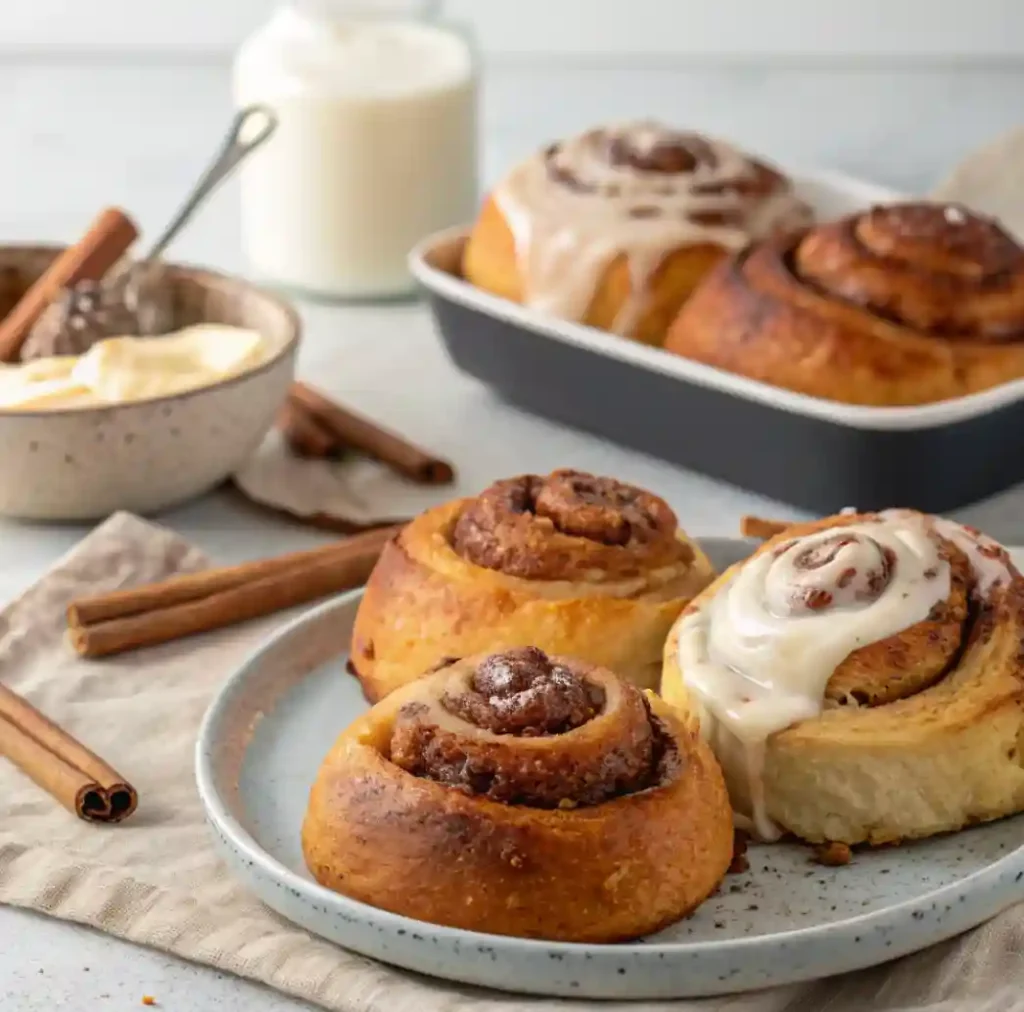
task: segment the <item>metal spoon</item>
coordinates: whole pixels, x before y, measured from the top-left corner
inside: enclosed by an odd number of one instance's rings
[[[130,265],[115,275],[99,281],[83,281],[66,290],[38,321],[22,349],[22,360],[64,354],[81,354],[98,341],[111,336],[165,333],[171,323],[171,309],[167,295],[154,281],[160,257],[191,220],[200,206],[246,157],[268,140],[277,127],[277,117],[268,106],[254,105],[241,110],[234,118],[227,134],[214,158],[145,258]]]

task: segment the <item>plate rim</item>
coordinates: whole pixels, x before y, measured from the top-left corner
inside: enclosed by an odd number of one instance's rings
[[[421,921],[358,901],[329,889],[289,868],[267,851],[233,815],[219,789],[214,768],[215,733],[268,649],[326,615],[355,608],[365,591],[359,588],[325,600],[286,621],[260,640],[218,689],[201,722],[194,753],[196,784],[207,821],[237,857],[259,867],[263,874],[309,905],[317,904],[358,923],[383,926],[397,933],[437,936],[457,949],[461,945],[486,946],[553,958],[583,958],[594,951],[628,960],[656,961],[712,955],[742,960],[745,954],[769,948],[789,948],[807,941],[826,944],[848,939],[850,956],[857,950],[853,939],[870,931],[880,934],[900,930],[915,920],[913,913],[955,904],[974,894],[980,894],[1016,871],[1017,892],[1007,888],[1001,901],[989,915],[953,930],[931,933],[924,942],[893,948],[885,960],[920,951],[981,924],[1024,899],[1024,843],[985,867],[917,897],[834,922],[758,935],[696,941],[648,942],[643,940],[611,945],[551,941],[482,933]],[[879,959],[851,960],[840,969],[813,973],[785,974],[773,983],[732,986],[724,990],[681,993],[676,997],[736,993],[818,979],[822,976],[868,968],[884,961]],[[586,992],[549,989],[521,990],[538,995],[587,997]],[[698,538],[703,543],[750,544],[750,539],[723,537]],[[441,978],[469,982],[473,980],[438,974]],[[369,958],[388,961],[367,951]],[[1019,556],[1024,548],[1008,549]],[[243,882],[253,892],[251,883]]]

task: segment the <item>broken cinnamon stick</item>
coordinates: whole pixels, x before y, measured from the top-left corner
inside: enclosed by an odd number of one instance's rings
[[[450,463],[407,441],[402,437],[333,402],[320,392],[302,382],[294,382],[290,388],[289,401],[307,412],[334,434],[339,447],[350,447],[378,460],[399,473],[420,484],[448,484],[454,479],[454,471]]]
[[[236,624],[359,586],[366,581],[386,543],[402,528],[390,527],[369,531],[321,548],[246,564],[184,575],[154,584],[73,602],[68,609],[69,637],[73,647],[81,656],[95,658],[158,644]]]
[[[66,808],[85,821],[104,823],[117,823],[129,817],[137,809],[138,793],[110,766],[7,687],[0,685],[0,752]]]
[[[763,540],[767,540],[779,534],[793,526],[793,521],[778,521],[749,515],[741,517],[740,526],[741,536]]]
[[[13,309],[0,323],[0,362],[16,362],[32,328],[49,305],[54,302],[63,290],[85,280],[99,281],[122,258],[139,234],[136,226],[123,210],[109,207],[101,212],[81,239],[63,251],[25,293]]]
[[[341,448],[334,433],[317,418],[299,404],[287,399],[279,411],[276,424],[292,451],[300,456],[321,459],[338,452]]]

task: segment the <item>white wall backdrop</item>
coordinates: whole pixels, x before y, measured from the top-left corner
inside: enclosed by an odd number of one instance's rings
[[[588,57],[643,55],[719,60],[776,58],[963,59],[978,61],[1024,57],[1024,0],[448,0],[444,7],[450,16],[474,23],[486,53],[499,56],[566,55]],[[277,0],[2,0],[0,50],[134,50],[209,53],[226,53],[276,4]]]

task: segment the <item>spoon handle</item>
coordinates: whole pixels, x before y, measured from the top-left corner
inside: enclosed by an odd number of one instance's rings
[[[273,133],[277,126],[277,117],[269,107],[261,105],[253,105],[240,110],[234,118],[227,134],[218,152],[181,207],[155,243],[145,259],[139,264],[140,268],[148,267],[158,259],[192,217],[199,206],[234,170],[249,154],[264,143]],[[250,123],[258,123],[258,128],[250,129]]]

